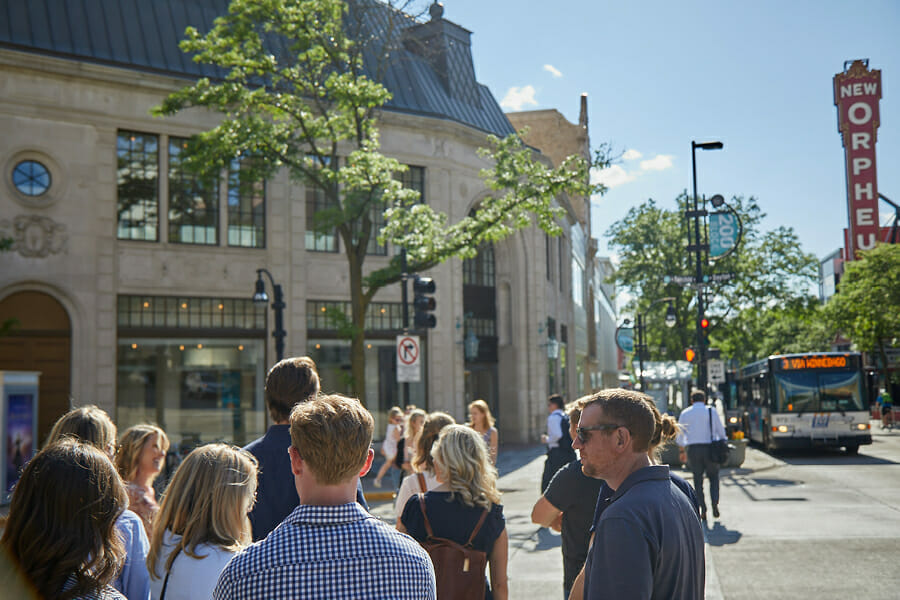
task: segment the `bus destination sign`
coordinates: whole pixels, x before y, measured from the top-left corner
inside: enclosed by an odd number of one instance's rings
[[[847,356],[822,355],[809,355],[811,356],[788,357],[782,357],[776,365],[780,371],[807,369],[820,369],[843,368],[850,366]]]

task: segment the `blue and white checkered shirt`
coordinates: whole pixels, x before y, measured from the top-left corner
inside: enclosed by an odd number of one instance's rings
[[[222,572],[213,595],[214,600],[288,599],[369,600],[434,600],[436,596],[434,569],[429,556],[415,540],[369,514],[357,503],[335,506],[300,505],[266,538],[254,544],[235,556]]]

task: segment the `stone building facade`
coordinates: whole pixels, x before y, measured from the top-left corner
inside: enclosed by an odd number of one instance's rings
[[[310,354],[319,366],[324,390],[347,391],[348,346],[320,315],[330,308],[345,308],[350,296],[340,241],[311,231],[311,216],[318,208],[316,196],[282,172],[256,187],[241,186],[240,162],[213,186],[202,187],[182,170],[179,157],[186,138],[215,125],[217,116],[195,109],[164,120],[149,113],[166,95],[202,74],[177,48],[178,33],[187,23],[202,29],[228,5],[223,0],[103,0],[64,14],[53,11],[50,0],[9,0],[10,27],[0,29],[0,156],[0,236],[13,239],[12,250],[0,255],[0,321],[16,317],[19,326],[0,340],[0,369],[41,371],[39,435],[42,441],[54,420],[72,405],[94,403],[109,411],[121,429],[142,421],[158,421],[177,444],[221,439],[241,444],[263,433],[267,419],[262,393],[265,371],[275,361],[271,309],[251,302],[258,269],[266,268],[285,292],[286,356]],[[549,323],[557,341],[573,340],[569,229],[560,243],[533,227],[484,249],[471,261],[451,260],[426,273],[437,281],[437,326],[422,337],[423,382],[411,384],[410,402],[466,420],[468,401],[484,397],[495,411],[503,442],[536,441],[543,426],[549,392],[578,390],[573,369],[564,375],[547,354]],[[436,14],[429,23],[408,22],[444,44],[449,60],[419,57],[402,48],[407,87],[394,89],[394,100],[380,116],[382,151],[412,167],[405,183],[422,191],[423,199],[456,220],[468,214],[488,193],[477,174],[486,164],[476,153],[488,134],[505,135],[514,131],[488,89],[475,82],[467,31]],[[367,335],[367,398],[382,432],[386,408],[403,401],[396,379],[396,337],[401,331],[399,285],[381,290],[372,304]],[[395,248],[374,249],[367,264],[385,265]],[[479,353],[466,357],[463,342],[471,329],[479,340]],[[468,86],[466,95],[451,86]]]

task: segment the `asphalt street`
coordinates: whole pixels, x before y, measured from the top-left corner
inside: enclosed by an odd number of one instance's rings
[[[859,456],[849,456],[839,451],[796,452],[774,457],[750,446],[741,467],[722,469],[720,519],[711,519],[705,526],[707,566],[707,600],[827,598],[897,599],[900,595],[900,448],[900,431],[882,432],[875,425],[873,446],[862,446]],[[537,498],[544,457],[542,445],[502,448],[497,462],[510,543],[509,563],[510,597],[516,599],[542,599],[562,597],[562,564],[559,534],[532,524],[529,515]],[[393,506],[383,491],[371,488],[370,477],[363,481],[374,513],[393,522]],[[690,480],[690,473],[680,468],[674,471]]]

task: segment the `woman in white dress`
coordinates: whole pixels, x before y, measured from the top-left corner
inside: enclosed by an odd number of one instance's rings
[[[186,600],[211,597],[220,574],[233,555],[252,541],[250,524],[247,514],[253,505],[257,483],[257,461],[250,453],[225,444],[215,443],[198,447],[189,454],[177,469],[163,499],[155,521],[147,561],[151,579],[151,597],[155,600]]]
[[[469,421],[468,425],[477,431],[482,437],[489,452],[489,457],[492,465],[496,465],[498,450],[498,431],[495,426],[495,420],[491,412],[488,403],[481,399],[478,399],[469,404]]]

